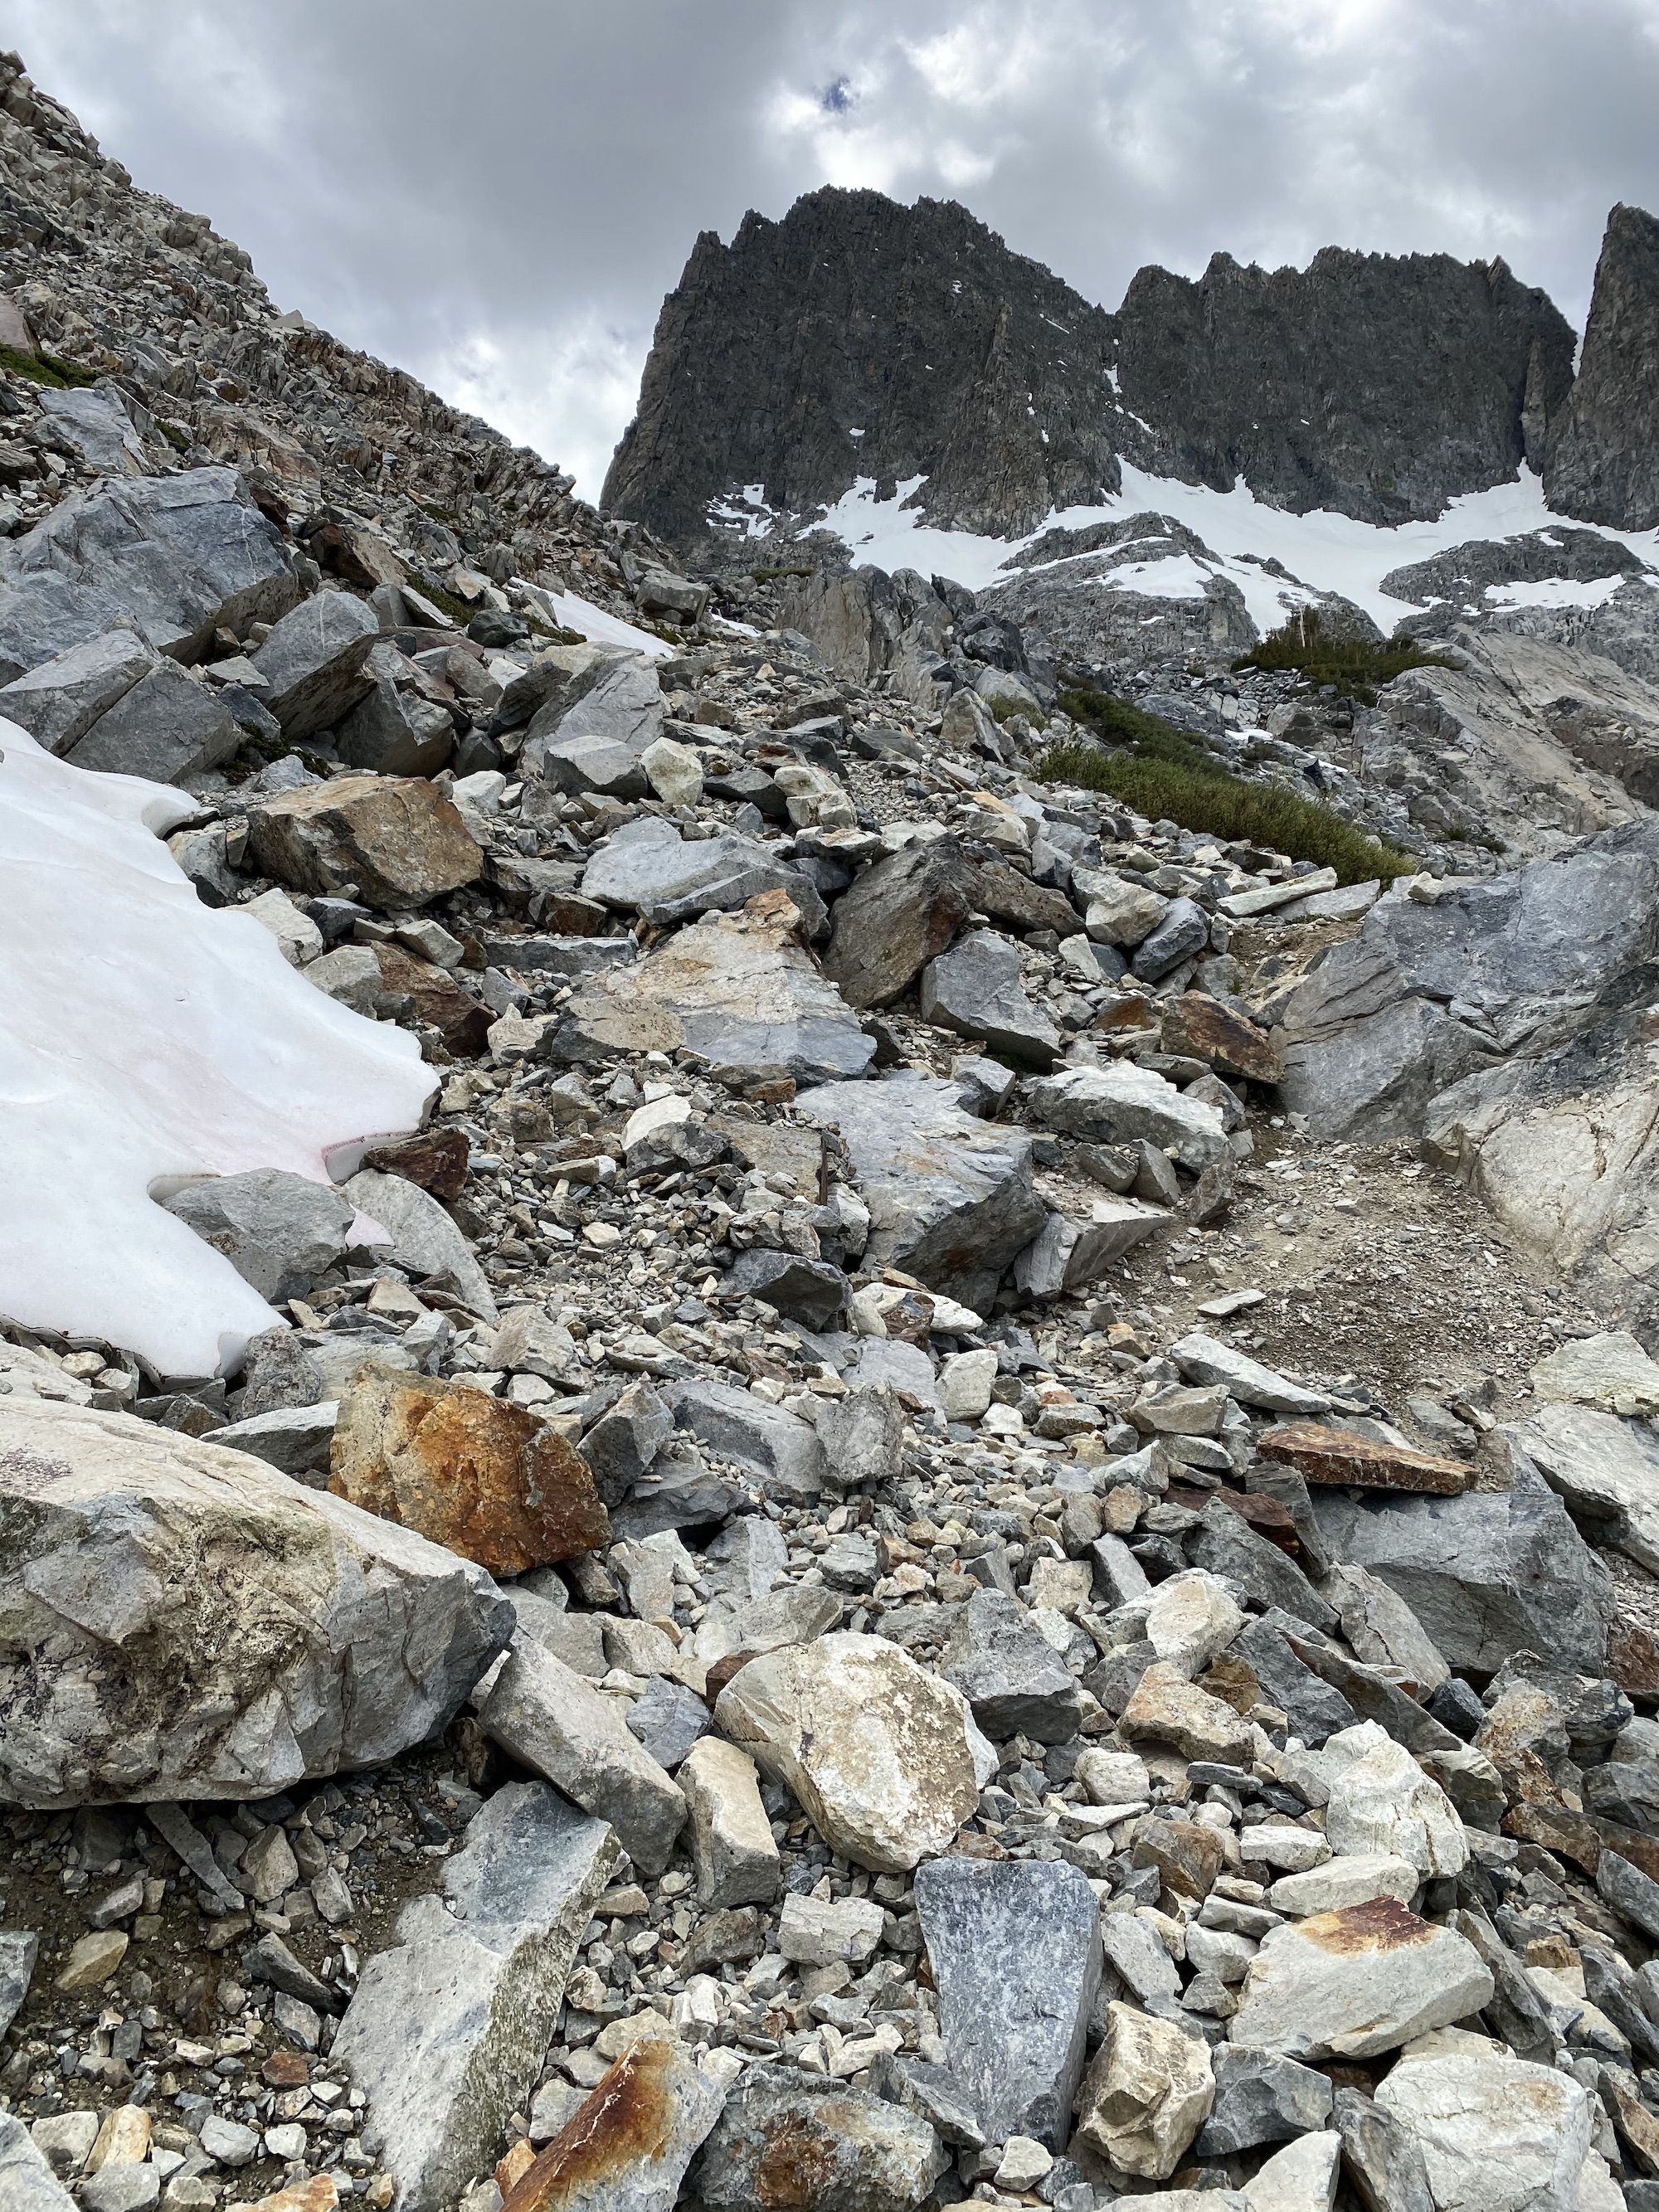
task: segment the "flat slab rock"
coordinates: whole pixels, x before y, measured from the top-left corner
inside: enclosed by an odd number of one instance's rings
[[[1376,2056],[1479,2011],[1492,1997],[1493,1978],[1472,1944],[1452,1930],[1423,1920],[1391,1899],[1381,1898],[1269,1929],[1249,1969],[1239,2008],[1228,2026],[1231,2040],[1300,2060]]]
[[[1329,1425],[1307,1421],[1284,1425],[1265,1432],[1258,1440],[1258,1449],[1266,1457],[1295,1466],[1310,1482],[1443,1495],[1457,1495],[1473,1487],[1476,1472],[1471,1462],[1441,1458]]]
[[[0,1405],[0,1602],[31,1662],[0,1672],[0,1798],[42,1809],[102,1802],[259,1798],[304,1780],[382,1762],[444,1727],[512,1632],[512,1609],[483,1570],[414,1534],[281,1475],[250,1456],[122,1416],[33,1400]]]
[[[614,1877],[623,1854],[614,1831],[600,1820],[586,1818],[542,1783],[509,1784],[492,1796],[468,1827],[465,1846],[443,1865],[443,1895],[416,1898],[399,1916],[397,1945],[368,1959],[332,2050],[368,2100],[368,2140],[396,2177],[403,2212],[440,2212],[490,2167],[512,2113],[525,2106],[541,2071],[573,1963],[599,1898]]]
[[[720,1075],[789,1078],[803,1084],[864,1073],[875,1053],[874,1041],[864,1034],[854,1013],[794,937],[799,912],[786,895],[774,892],[754,901],[739,914],[714,915],[686,927],[634,968],[596,975],[577,990],[560,1032],[561,1056],[582,1058],[625,1051],[685,1052]]]

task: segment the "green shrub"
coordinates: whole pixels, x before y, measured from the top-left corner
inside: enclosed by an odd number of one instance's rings
[[[1367,705],[1375,704],[1376,690],[1412,668],[1450,665],[1443,657],[1424,652],[1413,640],[1393,640],[1378,642],[1331,635],[1324,631],[1316,610],[1304,607],[1233,662],[1234,669],[1253,668],[1265,672],[1296,670],[1311,686],[1333,685],[1340,695]]]
[[[1045,781],[1070,783],[1106,793],[1151,820],[1169,819],[1184,829],[1227,842],[1241,841],[1335,871],[1340,883],[1349,884],[1415,873],[1419,866],[1411,857],[1375,839],[1322,804],[1275,783],[1247,783],[1200,756],[1195,762],[1146,752],[1109,752],[1084,740],[1050,747],[1036,763],[1036,775]]]
[[[90,386],[99,381],[98,374],[43,352],[33,356],[0,344],[0,368],[54,390]]]

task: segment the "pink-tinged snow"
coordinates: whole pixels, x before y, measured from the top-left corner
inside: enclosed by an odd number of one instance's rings
[[[204,907],[161,838],[195,807],[180,792],[138,780],[81,770],[49,756],[15,724],[0,719],[0,1315],[28,1327],[100,1339],[141,1355],[164,1376],[202,1377],[234,1368],[248,1338],[279,1318],[221,1255],[151,1200],[202,1176],[276,1168],[326,1182],[331,1155],[416,1126],[434,1082],[409,1032],[353,1014],[287,965],[274,938],[252,916]]]
[[[860,563],[946,575],[975,592],[1009,579],[1013,558],[1053,528],[1079,529],[1139,514],[1160,514],[1184,525],[1203,541],[1212,560],[1181,554],[1139,566],[1132,585],[1122,569],[1100,580],[1102,585],[1174,598],[1192,597],[1194,574],[1224,576],[1240,590],[1253,622],[1265,633],[1314,592],[1334,592],[1364,609],[1386,632],[1416,606],[1382,591],[1382,580],[1391,572],[1478,539],[1500,540],[1562,525],[1563,519],[1545,504],[1540,480],[1524,468],[1514,482],[1454,499],[1438,518],[1384,527],[1322,509],[1298,515],[1261,501],[1242,483],[1227,493],[1150,475],[1125,464],[1121,491],[1098,504],[1054,511],[1038,529],[1018,539],[1001,539],[936,526],[921,514],[926,479],[916,477],[900,484],[893,499],[877,501],[874,478],[861,478],[819,518],[818,526],[840,535]],[[710,513],[763,539],[776,519],[764,504],[761,486],[750,486]],[[1630,547],[1649,562],[1659,562],[1659,532],[1630,532],[1574,523]],[[1556,589],[1542,599],[1504,599],[1503,605],[1596,605]],[[1264,573],[1259,562],[1280,562],[1303,589]],[[1057,568],[1090,556],[1042,565]],[[1533,593],[1542,586],[1506,587]]]

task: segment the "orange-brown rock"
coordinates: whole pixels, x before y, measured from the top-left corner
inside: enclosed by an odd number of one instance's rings
[[[1190,991],[1173,996],[1164,1006],[1161,1025],[1164,1050],[1204,1060],[1219,1073],[1269,1084],[1279,1082],[1284,1072],[1277,1042],[1243,1013],[1205,993]]]
[[[550,1425],[533,1413],[462,1383],[372,1367],[361,1371],[343,1399],[332,1450],[331,1492],[369,1511],[408,1528],[500,1575],[513,1576],[594,1549],[608,1540],[608,1516],[585,1461]]]
[[[447,1050],[456,1057],[476,1057],[485,1051],[489,1029],[495,1018],[489,1007],[459,984],[446,970],[393,945],[382,944],[374,947],[386,994],[390,997],[410,999],[417,1022],[437,1031]]]
[[[368,905],[393,910],[417,905],[477,879],[483,870],[483,856],[454,805],[424,779],[365,774],[343,776],[280,793],[252,807],[249,816],[250,845],[257,867],[289,887],[325,896],[343,893],[349,883]]]
[[[290,2185],[252,2202],[232,2207],[232,2212],[334,2212],[338,2203],[337,2186],[332,2175],[325,2173]]]
[[[465,1186],[470,1159],[470,1143],[464,1132],[452,1128],[435,1128],[372,1147],[362,1158],[364,1169],[400,1176],[447,1203],[459,1198]]]
[[[1277,1426],[1258,1439],[1261,1455],[1295,1466],[1310,1483],[1344,1485],[1448,1496],[1460,1494],[1473,1486],[1474,1466],[1464,1462],[1437,1457],[1315,1422],[1295,1422]]]

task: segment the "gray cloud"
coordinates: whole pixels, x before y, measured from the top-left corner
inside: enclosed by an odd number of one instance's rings
[[[575,471],[591,496],[632,404],[657,308],[701,228],[728,236],[747,207],[774,216],[824,181],[961,199],[1010,241],[1109,307],[1145,260],[1195,273],[1216,248],[1263,264],[1303,263],[1322,243],[1505,258],[1581,323],[1605,211],[1618,198],[1659,209],[1659,13],[1643,0],[475,0],[459,9],[415,0],[0,0],[0,33],[143,183],[204,214],[248,250],[278,301],[395,362]]]

